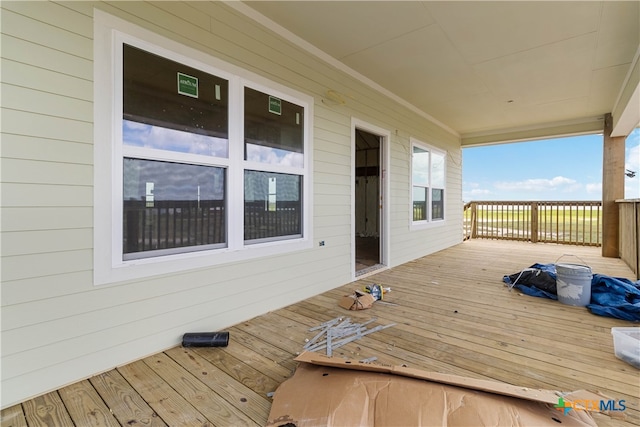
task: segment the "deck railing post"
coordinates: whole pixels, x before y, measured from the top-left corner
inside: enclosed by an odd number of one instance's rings
[[[530,235],[530,239],[532,243],[538,243],[538,206],[537,202],[531,202],[531,212]]]
[[[472,201],[471,206],[471,238],[477,238],[477,203]]]

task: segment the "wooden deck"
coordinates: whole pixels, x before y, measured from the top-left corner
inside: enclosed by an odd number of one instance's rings
[[[337,289],[231,327],[229,346],[224,348],[174,348],[3,410],[1,426],[158,426],[265,425],[270,409],[269,394],[295,370],[293,358],[312,335],[308,329],[332,318],[350,316],[356,323],[378,317],[371,326],[396,322],[396,326],[374,333],[335,351],[335,356],[361,359],[376,356],[380,362],[406,365],[426,370],[501,381],[526,387],[568,391],[581,389],[598,390],[613,399],[626,401],[625,422],[596,414],[598,424],[604,426],[640,425],[640,371],[614,357],[610,328],[616,326],[636,326],[632,323],[590,314],[587,309],[563,305],[555,301],[521,295],[516,291],[509,292],[501,280],[504,275],[516,272],[536,262],[551,263],[567,252],[579,256],[597,273],[632,278],[631,270],[621,260],[600,258],[600,248],[577,247],[502,241],[471,240],[457,246],[366,278]],[[338,298],[349,291],[370,283],[376,283],[393,288],[385,300],[392,304],[376,303],[372,309],[349,313],[336,305]]]

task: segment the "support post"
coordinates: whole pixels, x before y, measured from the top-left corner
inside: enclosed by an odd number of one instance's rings
[[[538,243],[538,234],[539,230],[538,223],[539,225],[538,214],[538,202],[531,202],[530,210],[531,212],[530,236],[531,243]]]
[[[613,125],[612,115],[609,112],[604,119],[603,152],[602,208],[602,257],[619,258],[619,211],[616,199],[624,199],[624,181],[625,143],[626,137],[611,137]]]

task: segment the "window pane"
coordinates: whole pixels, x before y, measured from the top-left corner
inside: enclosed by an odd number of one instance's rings
[[[245,123],[244,127],[245,143],[245,160],[271,164],[283,165],[297,167],[303,167],[303,141],[304,108],[300,106],[255,90],[245,87]]]
[[[427,219],[427,196],[428,188],[423,187],[419,187],[413,186],[413,221],[421,221]]]
[[[123,50],[123,144],[180,152],[224,157],[228,156],[228,81],[215,76],[125,44]]]
[[[228,158],[228,140],[224,139],[165,128],[132,121],[123,120],[123,143],[126,145],[144,147],[186,153],[218,157]]]
[[[437,188],[445,188],[445,156],[446,155],[432,152],[431,159],[431,186]]]
[[[412,179],[413,185],[429,186],[429,152],[425,150],[415,146],[413,147],[412,168]]]
[[[245,241],[285,237],[300,237],[302,233],[302,202],[301,198],[302,176],[246,170],[245,174],[244,189],[244,237]]]
[[[161,251],[159,254],[200,250],[223,246],[226,241],[225,198],[225,186],[226,172],[224,168],[125,158],[123,167],[124,171],[123,194],[123,251],[125,259],[140,258],[142,252]],[[144,256],[153,256],[147,252]]]
[[[432,220],[440,220],[444,219],[444,189],[432,189]]]

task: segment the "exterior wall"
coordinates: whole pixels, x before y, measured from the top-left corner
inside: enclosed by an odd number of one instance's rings
[[[2,408],[178,344],[184,332],[199,330],[221,330],[233,324],[352,281],[352,216],[351,125],[353,117],[390,131],[390,266],[396,265],[458,243],[462,236],[461,153],[459,138],[262,27],[223,3],[198,1],[193,3],[165,2],[1,2],[2,60],[2,326]],[[93,19],[94,7],[144,28],[314,97],[313,164],[314,178],[313,249],[101,286],[93,286],[94,212],[93,195]],[[421,231],[410,231],[410,136],[447,151],[446,223]],[[344,106],[323,98],[329,89],[349,95]]]

